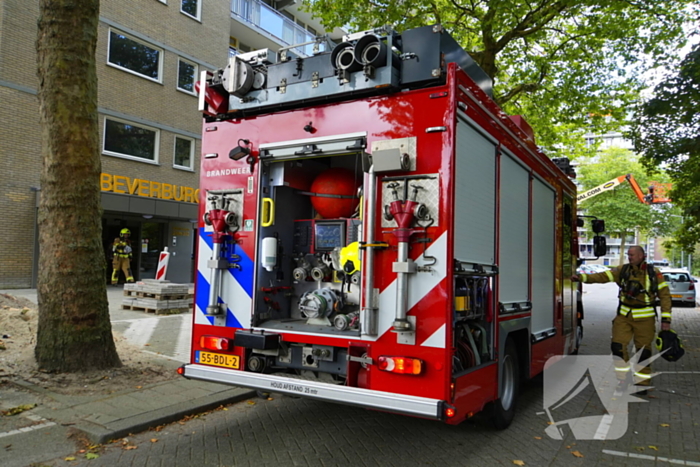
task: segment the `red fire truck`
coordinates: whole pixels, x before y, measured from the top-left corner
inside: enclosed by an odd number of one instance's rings
[[[201,199],[191,363],[179,369],[185,377],[411,415],[456,424],[489,406],[496,427],[506,428],[514,416],[520,379],[539,374],[550,356],[575,353],[582,335],[576,285],[569,280],[576,267],[576,188],[562,169],[536,147],[530,128],[522,118],[508,116],[492,101],[490,79],[439,25],[399,32],[384,28],[349,35],[332,47],[322,41],[278,51],[262,50],[234,56],[225,68],[203,75],[199,84],[200,106],[204,114],[200,192]]]

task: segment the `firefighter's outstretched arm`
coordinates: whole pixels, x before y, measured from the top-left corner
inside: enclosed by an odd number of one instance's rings
[[[619,268],[613,268],[611,269],[600,273],[590,274],[586,274],[574,275],[570,278],[575,281],[586,283],[599,283],[618,282],[619,275],[620,273]]]

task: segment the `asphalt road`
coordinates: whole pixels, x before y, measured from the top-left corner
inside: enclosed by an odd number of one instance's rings
[[[674,327],[684,339],[687,354],[682,361],[672,364],[660,360],[653,369],[660,373],[655,379],[655,388],[643,402],[629,404],[628,428],[623,436],[614,440],[577,440],[570,432],[561,440],[552,439],[545,432],[549,422],[543,410],[542,377],[523,385],[515,421],[506,431],[495,431],[486,416],[478,416],[456,427],[435,422],[315,401],[272,395],[272,400],[251,400],[135,436],[98,450],[99,458],[85,460],[85,453],[76,454],[76,461],[55,460],[41,464],[49,466],[243,466],[342,465],[395,466],[418,465],[491,466],[498,465],[603,466],[700,465],[700,310],[696,308],[674,308]],[[601,355],[609,353],[610,326],[615,307],[616,285],[588,285],[584,298],[586,325],[581,355]],[[162,324],[155,327],[150,339],[151,343],[160,342],[161,326],[175,325],[177,318],[159,318]],[[594,399],[580,409],[581,414],[596,409]],[[119,317],[117,321],[128,322],[131,318]]]

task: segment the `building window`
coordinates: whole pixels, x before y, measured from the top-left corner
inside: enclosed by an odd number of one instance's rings
[[[180,136],[175,136],[174,155],[174,166],[180,168],[185,168],[191,170],[193,169],[194,151],[195,144],[193,139]]]
[[[110,30],[108,57],[108,64],[157,82],[161,82],[162,68],[162,50],[148,45],[143,42],[126,35],[122,33]]]
[[[178,75],[177,88],[188,93],[195,94],[195,89],[194,85],[197,77],[198,65],[178,57]]]
[[[110,118],[105,118],[103,145],[103,152],[107,154],[121,156],[154,162],[158,162],[159,134],[159,130],[154,129],[129,122]]]
[[[201,2],[198,0],[181,0],[181,12],[195,19],[200,20],[201,6]]]

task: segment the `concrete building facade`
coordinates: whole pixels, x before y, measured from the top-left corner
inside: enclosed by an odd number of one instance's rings
[[[281,4],[244,0],[135,0],[129,1],[101,0],[97,49],[98,101],[102,170],[103,243],[107,262],[112,242],[123,227],[130,230],[135,255],[132,267],[136,280],[154,277],[159,252],[167,246],[171,253],[167,279],[179,282],[192,282],[195,269],[193,263],[196,230],[202,119],[197,109],[197,97],[194,86],[201,71],[224,67],[230,55],[247,49],[269,48],[276,50],[315,36],[321,27],[307,15],[297,12],[294,3]],[[39,0],[0,0],[0,171],[0,208],[8,220],[0,242],[0,288],[27,288],[36,286],[38,255],[37,208],[41,190],[39,177],[41,164],[35,47],[39,9]]]

